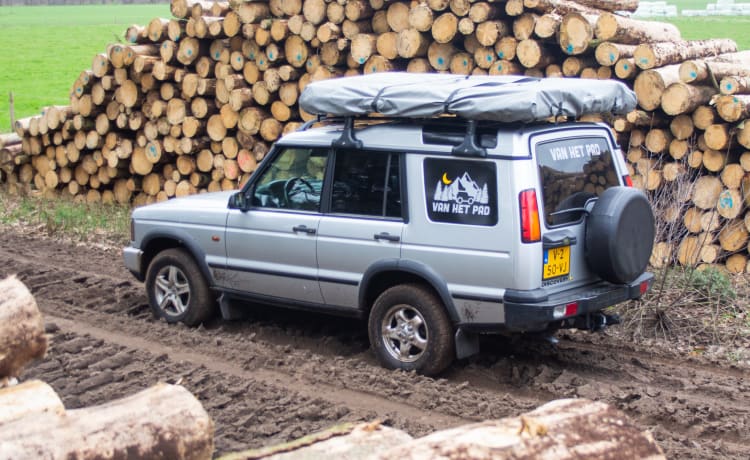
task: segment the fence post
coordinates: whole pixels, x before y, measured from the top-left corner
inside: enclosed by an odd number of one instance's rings
[[[9,105],[10,123],[10,127],[11,133],[14,129],[15,124],[14,103],[14,96],[13,91],[9,92]]]

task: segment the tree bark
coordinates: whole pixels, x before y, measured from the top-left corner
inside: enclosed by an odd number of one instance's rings
[[[661,108],[666,113],[673,116],[692,112],[700,106],[708,103],[717,92],[715,88],[711,86],[703,86],[686,84],[682,82],[676,82],[669,85],[664,91],[661,101]]]
[[[666,458],[650,434],[637,427],[621,412],[605,404],[581,399],[565,399],[551,402],[521,416],[472,424],[452,429],[443,430],[395,447],[381,454],[377,458],[423,459],[464,457],[469,458],[503,457],[521,459],[563,456],[575,457],[584,455],[600,458],[611,456],[619,458]]]
[[[182,387],[164,384],[158,384],[132,396],[94,407],[71,410],[61,413],[47,412],[34,417],[21,417],[5,424],[0,435],[0,456],[4,458],[72,458],[89,459],[138,457],[144,458],[209,459],[213,452],[213,423],[197,399]]]
[[[594,25],[597,19],[594,15],[582,13],[568,13],[563,18],[559,29],[558,40],[560,47],[566,55],[576,55],[581,54],[587,51],[593,39],[594,33]]]
[[[48,342],[45,332],[43,320],[34,298],[22,282],[13,276],[0,281],[0,292],[4,293],[0,301],[0,379],[19,376],[26,364],[35,359],[42,358],[46,353]]]
[[[679,81],[679,65],[674,65],[645,71],[638,74],[635,80],[634,89],[640,106],[645,110],[649,111],[654,110],[661,105],[662,95],[668,86]]]
[[[649,69],[677,63],[691,59],[726,53],[731,53],[737,51],[737,45],[732,39],[710,39],[708,40],[680,41],[653,43],[647,43],[639,45],[634,52],[634,57],[638,66],[642,69]]]
[[[726,95],[716,98],[715,103],[716,110],[718,114],[724,121],[733,122],[750,118],[750,95]]]
[[[624,44],[637,45],[642,43],[661,42],[675,42],[681,40],[681,35],[677,27],[669,23],[665,23],[650,21],[644,21],[633,19],[607,12],[604,12],[598,17],[595,28],[595,37],[603,41],[609,41]]]

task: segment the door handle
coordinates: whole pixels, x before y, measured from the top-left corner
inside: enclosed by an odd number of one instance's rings
[[[385,240],[393,242],[397,242],[400,241],[400,237],[396,235],[392,235],[386,232],[382,232],[374,235],[374,239],[377,240]]]
[[[303,232],[309,234],[314,234],[316,233],[316,229],[307,227],[306,225],[300,225],[298,226],[294,226],[293,228],[293,232]]]

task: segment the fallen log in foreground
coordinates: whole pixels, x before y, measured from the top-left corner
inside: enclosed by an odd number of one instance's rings
[[[406,433],[374,423],[351,426],[340,426],[287,443],[265,448],[229,454],[220,460],[257,459],[288,460],[346,458],[350,460],[365,459],[410,459],[415,460],[452,459],[477,460],[481,459],[600,458],[635,459],[665,459],[664,455],[650,434],[636,426],[620,411],[606,404],[582,399],[565,399],[551,402],[521,416],[477,423],[440,431],[412,441]]]
[[[25,286],[16,277],[10,277],[0,281],[0,326],[0,380],[18,376],[26,364],[33,360],[44,356],[47,349],[47,338],[45,334],[43,321],[34,298]]]
[[[18,417],[11,420],[0,419],[0,459],[38,458],[59,459],[75,458],[80,460],[95,459],[145,458],[154,459],[210,459],[213,453],[213,422],[197,399],[184,387],[165,384],[158,384],[134,395],[94,407],[64,411],[60,409],[54,398],[46,398],[49,404],[37,404],[35,408],[25,407],[16,411]],[[45,384],[30,382],[0,390],[0,405],[5,409],[6,403],[19,402],[17,395],[25,391],[37,394],[49,394]],[[26,399],[30,401],[38,397],[33,396]],[[35,384],[35,388],[23,387]]]

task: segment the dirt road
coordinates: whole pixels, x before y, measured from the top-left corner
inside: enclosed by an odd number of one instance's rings
[[[380,419],[415,436],[466,422],[519,414],[550,400],[563,397],[583,397],[611,403],[626,412],[643,427],[651,430],[670,458],[747,458],[750,451],[750,372],[699,357],[688,357],[671,352],[665,345],[646,346],[610,335],[562,334],[558,348],[531,341],[485,340],[481,355],[453,366],[439,379],[380,369],[369,351],[364,325],[356,321],[284,310],[251,308],[248,320],[229,322],[218,320],[194,330],[152,319],[142,286],[124,269],[118,249],[62,242],[23,234],[7,227],[0,238],[0,278],[15,273],[33,290],[53,338],[47,358],[30,368],[23,378],[41,378],[53,385],[69,408],[95,404],[133,393],[158,381],[180,382],[198,397],[216,422],[216,445],[219,453],[292,439],[343,421]]]

